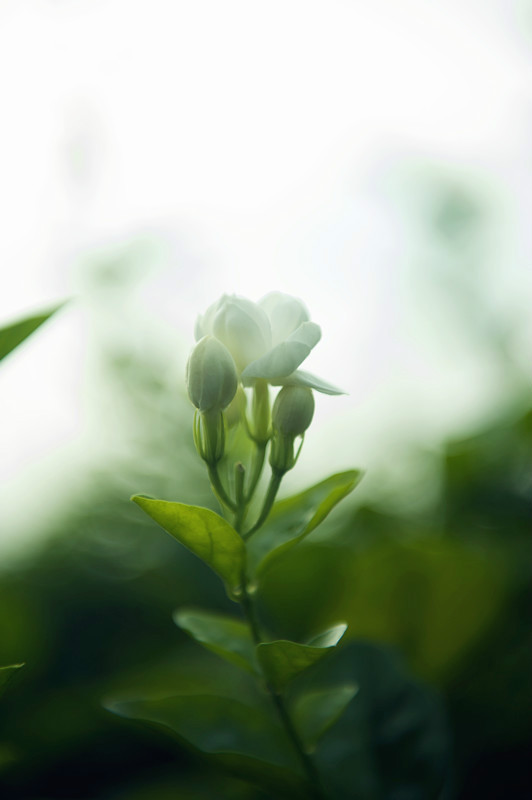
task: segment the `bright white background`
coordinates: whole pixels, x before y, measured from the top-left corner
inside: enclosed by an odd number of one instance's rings
[[[86,385],[90,378],[89,303],[84,264],[100,254],[119,253],[140,240],[152,264],[127,302],[135,336],[156,335],[175,341],[175,373],[184,368],[194,317],[224,291],[257,298],[274,288],[303,297],[324,337],[306,367],[350,392],[343,398],[320,398],[297,481],[356,464],[367,468],[370,476],[400,471],[406,440],[436,450],[444,436],[474,429],[506,402],[509,391],[498,368],[477,343],[467,341],[451,300],[430,277],[450,256],[433,248],[424,228],[429,179],[458,183],[482,197],[489,221],[479,253],[484,268],[478,288],[487,316],[508,321],[525,313],[530,279],[532,199],[532,73],[529,46],[532,14],[525,0],[270,0],[0,0],[0,74],[2,123],[0,130],[0,324],[66,297],[75,298],[59,316],[3,364],[0,372],[1,454],[0,538],[11,541],[28,528],[28,519],[52,506],[70,481],[83,480],[82,466],[106,458],[105,424],[87,410]],[[525,360],[526,338],[521,327],[514,337],[511,358]]]

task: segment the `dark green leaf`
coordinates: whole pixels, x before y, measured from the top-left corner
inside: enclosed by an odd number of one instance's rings
[[[0,667],[0,695],[4,692],[9,682],[14,676],[16,674],[17,670],[24,666],[22,662],[21,664],[16,664],[3,667]]]
[[[207,564],[224,580],[230,590],[236,592],[241,584],[242,574],[245,562],[245,547],[241,538],[228,522],[214,512],[206,508],[153,499],[138,495],[132,498],[146,513],[182,544],[203,560]]]
[[[312,795],[312,790],[306,779],[302,778],[295,770],[269,763],[261,759],[237,754],[222,754],[211,757],[211,760],[218,766],[236,777],[246,780],[260,788],[260,798],[285,798],[289,800],[308,800]]]
[[[299,494],[276,503],[264,526],[249,542],[250,559],[252,567],[258,567],[258,572],[263,572],[271,562],[271,560],[303,540],[320,524],[340,501],[353,490],[362,478],[362,473],[356,469],[334,475]]]
[[[358,686],[354,684],[347,684],[335,688],[306,692],[301,695],[294,704],[292,711],[295,725],[308,748],[313,749],[321,737],[340,717],[351,700],[358,691]]]
[[[295,796],[305,796],[297,758],[282,728],[269,716],[233,699],[209,695],[180,695],[163,699],[113,703],[106,705],[109,710],[122,716],[158,724],[168,729],[197,750],[215,757],[216,763],[234,773],[266,786],[275,786],[277,791]]]
[[[209,650],[236,665],[251,672],[255,672],[255,653],[254,644],[247,624],[239,619],[225,615],[197,610],[181,609],[174,613],[173,617],[176,624]]]
[[[23,319],[17,322],[0,329],[0,360],[11,352],[41,325],[51,317],[63,304],[56,306],[47,312]]]
[[[281,640],[259,644],[257,648],[257,654],[262,667],[269,680],[277,691],[281,691],[286,685],[291,680],[306,669],[320,660],[330,651],[334,648],[345,632],[347,625],[339,624],[313,639],[311,644],[302,644],[286,640]]]

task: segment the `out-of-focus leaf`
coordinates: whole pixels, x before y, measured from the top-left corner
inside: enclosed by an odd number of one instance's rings
[[[338,503],[353,490],[362,478],[363,473],[356,469],[334,475],[299,494],[276,503],[263,528],[249,541],[250,563],[259,572],[263,572],[271,562],[275,558],[303,540],[321,523]]]
[[[268,715],[232,699],[209,695],[180,695],[162,699],[106,703],[109,710],[122,716],[158,724],[169,730],[197,750],[214,757],[217,764],[234,773],[266,787],[273,787],[280,795],[304,797],[305,781],[301,778],[299,764],[295,753],[282,728]]]
[[[176,769],[170,776],[167,770],[162,770],[159,777],[156,770],[151,769],[141,775],[134,783],[128,781],[125,793],[119,789],[116,794],[106,795],[106,800],[214,800],[264,800],[264,794],[253,789],[250,784],[237,779],[233,776],[221,774],[220,770],[196,770],[196,774],[184,770],[180,776]]]
[[[211,757],[214,763],[232,775],[248,781],[261,789],[261,798],[285,798],[289,800],[308,800],[312,795],[312,789],[307,780],[291,769],[266,762],[261,759],[237,754],[220,754]],[[267,792],[266,796],[262,792]]]
[[[388,642],[401,648],[419,673],[433,680],[440,681],[453,670],[466,653],[476,646],[496,619],[504,599],[504,565],[491,560],[486,553],[454,540],[425,538],[406,542],[386,541],[351,558],[346,578],[346,590],[343,601],[337,599],[337,608],[332,607],[328,613],[346,615],[352,636]]]
[[[9,682],[16,673],[18,669],[24,666],[24,662],[19,664],[9,665],[8,666],[0,667],[0,695],[4,692]]]
[[[436,695],[409,675],[394,652],[389,649],[368,643],[350,643],[337,652],[335,658],[317,667],[313,679],[314,685],[323,687],[353,682],[360,687],[355,701],[348,704],[340,718],[321,738],[314,755],[331,800],[342,800],[353,797],[359,800],[402,800],[423,800],[440,798],[448,776],[449,762],[449,737],[443,709]]]
[[[230,591],[236,591],[241,584],[245,558],[245,547],[241,538],[228,522],[211,510],[201,507],[149,498],[139,495],[131,498],[138,505],[153,519],[182,544],[203,560],[207,564],[223,579]]]
[[[198,642],[221,657],[238,666],[251,672],[255,672],[255,653],[254,644],[247,624],[239,619],[225,615],[197,610],[181,609],[174,612],[173,618],[176,624],[188,633]]]
[[[352,683],[329,689],[310,691],[304,693],[298,697],[292,709],[294,723],[307,747],[313,749],[321,737],[339,718],[358,691],[358,686]]]
[[[443,683],[449,679],[494,628],[507,600],[508,583],[507,564],[499,550],[476,547],[454,539],[425,534],[397,539],[380,537],[376,530],[376,543],[354,550],[347,544],[310,543],[300,550],[293,550],[261,578],[260,597],[273,619],[273,625],[282,625],[283,635],[289,638],[310,626],[326,626],[338,617],[348,622],[350,637],[379,641],[399,648],[419,675],[433,682]],[[320,591],[316,592],[316,574],[320,574]],[[363,530],[363,523],[355,521],[356,530]],[[345,536],[351,536],[353,522]]]
[[[63,304],[54,307],[46,312],[26,318],[7,326],[0,328],[0,361],[20,344],[55,313]]]
[[[320,660],[335,647],[347,629],[346,624],[338,624],[316,637],[308,644],[302,644],[286,640],[281,640],[258,644],[257,649],[257,654],[262,667],[269,680],[277,691],[282,690],[288,682],[306,669]]]

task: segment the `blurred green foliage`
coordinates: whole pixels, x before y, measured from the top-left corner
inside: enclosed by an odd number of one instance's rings
[[[338,681],[360,687],[345,713],[325,737],[319,766],[337,765],[328,778],[340,796],[422,798],[436,795],[438,778],[443,784],[449,765],[443,757],[450,728],[455,765],[450,782],[457,797],[499,798],[503,787],[514,798],[526,797],[526,743],[530,733],[529,633],[526,608],[530,592],[527,567],[528,520],[526,445],[531,416],[516,415],[465,441],[449,443],[442,458],[445,477],[441,506],[430,519],[392,516],[373,506],[336,511],[318,542],[310,538],[285,554],[262,577],[260,600],[264,617],[274,629],[299,640],[342,617],[348,621],[350,641],[322,675],[315,667],[313,688],[325,691]],[[18,565],[4,565],[0,581],[1,663],[28,663],[4,699],[0,724],[1,761],[0,786],[9,798],[164,798],[171,795],[189,798],[278,796],[261,793],[232,778],[220,778],[192,752],[155,730],[112,716],[100,705],[108,698],[177,695],[185,691],[221,693],[244,702],[258,702],[252,683],[187,640],[172,623],[172,612],[183,605],[234,613],[229,600],[207,568],[162,532],[125,499],[123,474],[116,482],[95,480],[90,494],[50,531],[46,545]],[[194,457],[191,446],[176,453],[174,469],[182,479]],[[204,504],[213,506],[204,480]],[[316,574],[323,576],[316,592]]]
[[[122,343],[106,348],[100,368],[103,404],[131,426],[130,452],[120,452],[88,476],[83,493],[73,495],[71,505],[41,535],[42,544],[17,562],[3,563],[0,573],[0,666],[26,662],[3,696],[0,711],[0,795],[13,800],[53,800],[77,798],[96,800],[208,800],[218,798],[249,800],[281,796],[286,758],[281,739],[267,771],[248,754],[248,774],[263,774],[263,790],[232,776],[238,761],[220,752],[220,736],[236,737],[248,705],[268,713],[252,677],[191,642],[185,631],[208,614],[236,613],[217,578],[200,561],[163,532],[127,499],[135,491],[217,508],[192,443],[191,413],[183,396],[168,388],[162,354]],[[301,719],[320,721],[296,699],[303,686],[311,696],[338,690],[338,720],[324,720],[316,759],[333,797],[378,800],[529,798],[530,792],[528,745],[531,723],[529,606],[530,441],[532,414],[520,397],[471,438],[448,441],[441,450],[442,490],[431,510],[393,512],[376,501],[361,506],[349,500],[331,513],[316,536],[311,520],[303,541],[272,554],[261,571],[258,598],[263,621],[279,635],[302,641],[343,618],[350,626],[341,649],[296,679],[291,700]],[[451,197],[434,225],[452,244],[469,230]],[[188,693],[207,698],[220,694],[227,702],[204,700],[200,717],[193,717],[183,696]],[[155,726],[110,714],[120,701],[122,714],[156,720]],[[161,698],[173,696],[172,716],[161,718]],[[192,724],[196,748],[184,744],[183,735]],[[177,616],[181,630],[171,621],[174,610],[186,608],[189,617]],[[345,495],[351,477],[338,483],[338,500]],[[261,733],[251,732],[240,747],[249,747]],[[200,751],[213,752],[221,772]]]

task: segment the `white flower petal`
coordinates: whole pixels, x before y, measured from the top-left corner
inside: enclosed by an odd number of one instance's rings
[[[272,343],[276,345],[287,339],[303,322],[309,321],[310,317],[308,311],[302,302],[298,299],[289,295],[278,292],[271,292],[259,301],[259,305],[265,310],[270,320],[272,333]]]
[[[213,334],[213,324],[215,316],[221,303],[223,303],[227,295],[223,295],[219,300],[209,306],[204,314],[198,316],[195,324],[194,333],[196,341],[198,341],[205,336]]]
[[[293,373],[309,354],[322,335],[318,325],[310,322],[304,322],[288,339],[270,350],[267,354],[248,365],[241,375],[244,380],[261,378],[269,380],[285,377]]]
[[[283,378],[279,378],[276,380],[271,380],[272,385],[277,386],[298,386],[307,387],[328,395],[339,395],[346,394],[346,392],[323,380],[303,370],[298,370]]]
[[[254,361],[245,368],[242,373],[242,378],[247,381],[251,379],[263,378],[269,380],[291,374],[308,355],[310,350],[306,345],[300,342],[282,342],[264,356]]]
[[[198,315],[195,323],[194,330],[194,337],[197,343],[205,334],[203,330],[203,319],[202,315]]]
[[[288,343],[293,341],[303,343],[311,349],[321,340],[321,328],[316,323],[305,321],[287,338]]]
[[[259,358],[271,348],[271,332],[270,323],[265,311],[256,304],[246,299],[235,296],[224,296],[219,303],[212,325],[214,335],[226,346],[232,355],[239,370],[243,369],[250,363]]]

